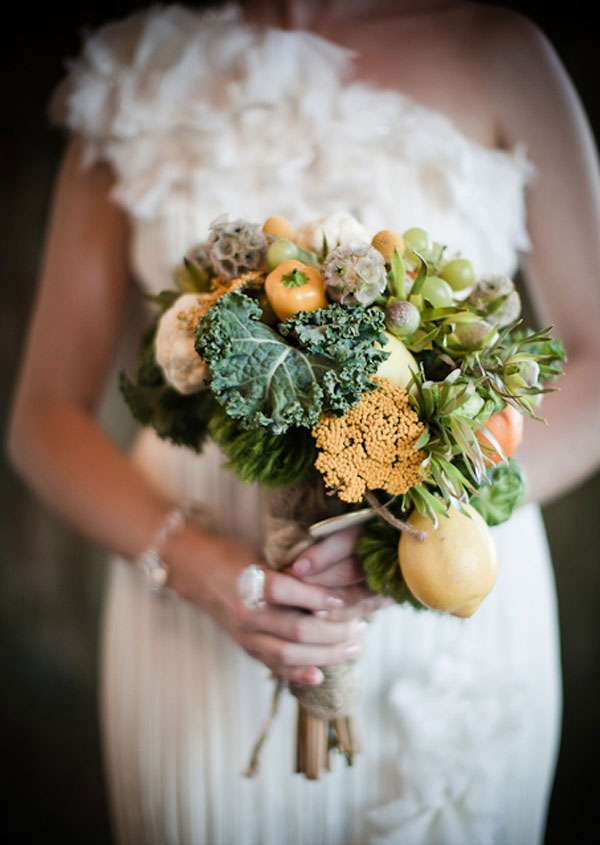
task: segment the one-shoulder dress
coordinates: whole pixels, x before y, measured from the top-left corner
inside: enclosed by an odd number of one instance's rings
[[[173,596],[157,600],[133,566],[112,555],[102,621],[100,710],[107,779],[117,841],[134,845],[376,845],[532,845],[541,844],[560,735],[561,693],[557,608],[551,561],[539,506],[530,502],[493,531],[499,558],[498,584],[473,617],[466,620],[398,605],[378,612],[370,626],[360,666],[362,687],[358,714],[364,749],[351,769],[342,758],[316,783],[294,774],[295,700],[286,696],[264,749],[259,774],[250,780],[241,775],[273,692],[266,668],[243,652],[209,616]],[[229,3],[207,12],[179,5],[154,5],[86,33],[80,55],[70,60],[50,102],[50,119],[84,138],[83,166],[104,158],[115,169],[113,200],[127,211],[131,224],[131,267],[139,283],[150,293],[171,286],[172,270],[190,247],[205,238],[210,222],[223,213],[257,222],[277,213],[298,224],[338,211],[352,212],[370,231],[418,226],[472,260],[478,274],[515,274],[521,252],[533,249],[527,230],[526,194],[538,172],[521,142],[509,150],[491,149],[466,137],[449,118],[399,92],[348,79],[353,53],[308,31],[258,28],[245,21],[239,4]],[[260,541],[262,502],[259,487],[242,483],[225,467],[217,447],[209,443],[200,456],[161,440],[149,429],[142,429],[130,455],[151,481],[176,499],[202,501],[221,530]]]

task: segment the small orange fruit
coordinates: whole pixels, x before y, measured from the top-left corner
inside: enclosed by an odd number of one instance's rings
[[[285,321],[301,311],[313,311],[327,307],[327,302],[323,277],[317,268],[293,259],[282,263],[269,273],[265,281],[265,292],[273,310],[279,319]]]
[[[523,434],[523,416],[512,406],[508,405],[500,411],[492,415],[481,430],[477,432],[477,437],[482,445],[487,465],[498,464],[502,459],[492,442],[486,437],[484,429],[488,429],[490,433],[498,442],[506,457],[511,457],[516,451],[522,440]]]

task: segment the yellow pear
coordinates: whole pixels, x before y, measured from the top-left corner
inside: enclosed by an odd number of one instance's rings
[[[399,387],[406,388],[411,378],[411,374],[410,370],[418,371],[418,366],[415,359],[403,342],[390,333],[386,331],[386,342],[383,348],[390,353],[389,357],[379,365],[375,375],[388,379]]]
[[[439,527],[435,528],[431,520],[414,511],[408,521],[417,529],[426,533],[426,539],[422,541],[406,532],[402,533],[398,549],[400,567],[407,586],[416,598],[427,607],[462,617],[470,617],[495,585],[497,567],[495,546],[488,526],[478,512],[471,505],[464,505],[467,516],[454,507],[450,508],[448,516],[439,516]]]

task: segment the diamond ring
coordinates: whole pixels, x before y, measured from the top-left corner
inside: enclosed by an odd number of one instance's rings
[[[264,598],[265,580],[265,570],[256,564],[250,564],[243,569],[238,577],[237,585],[238,593],[242,601],[247,608],[254,610],[265,606],[266,602]]]

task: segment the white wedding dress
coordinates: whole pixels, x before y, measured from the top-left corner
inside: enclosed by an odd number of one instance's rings
[[[362,698],[358,715],[364,749],[352,769],[336,757],[334,770],[315,783],[293,774],[295,701],[287,695],[263,752],[259,774],[251,781],[241,775],[273,691],[265,667],[244,654],[209,617],[173,597],[157,600],[131,565],[113,558],[103,620],[101,715],[108,781],[117,839],[131,845],[283,845],[383,845],[534,845],[541,842],[560,733],[561,694],[557,612],[551,562],[539,507],[530,503],[493,531],[499,554],[498,586],[468,621],[398,605],[378,613],[369,629],[362,666]],[[51,102],[51,119],[85,137],[85,165],[102,157],[112,164],[117,178],[113,199],[128,211],[132,225],[131,264],[143,288],[155,292],[171,285],[171,271],[190,246],[204,238],[209,222],[223,212],[260,222],[270,214],[283,214],[298,224],[341,209],[352,212],[371,230],[419,226],[471,259],[479,273],[515,273],[520,251],[531,248],[526,225],[525,191],[536,170],[521,144],[508,151],[492,150],[469,139],[445,116],[397,92],[346,79],[352,56],[346,49],[307,32],[252,28],[234,3],[208,12],[159,4],[88,33],[81,54],[71,63]],[[222,468],[219,450],[209,444],[200,457],[159,440],[150,430],[142,430],[132,456],[151,481],[174,497],[203,500],[221,529],[248,538],[260,537],[261,494]]]

